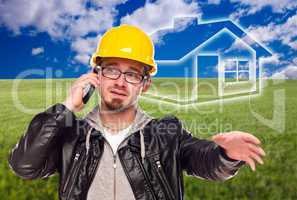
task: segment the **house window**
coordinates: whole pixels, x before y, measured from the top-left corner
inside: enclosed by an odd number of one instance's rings
[[[225,63],[224,68],[225,78],[225,82],[235,82],[248,81],[249,79],[249,61],[245,60],[226,60]]]

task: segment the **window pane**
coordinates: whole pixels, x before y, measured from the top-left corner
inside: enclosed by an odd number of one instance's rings
[[[239,72],[238,75],[238,80],[241,81],[248,81],[249,79],[249,72]]]
[[[237,73],[236,72],[225,72],[225,82],[235,82],[238,80],[236,79]]]
[[[239,61],[238,65],[238,69],[239,71],[242,70],[249,70],[249,61]]]
[[[236,71],[237,69],[236,65],[236,61],[234,60],[226,60],[225,63],[225,71]]]

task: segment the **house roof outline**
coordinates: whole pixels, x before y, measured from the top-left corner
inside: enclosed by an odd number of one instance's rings
[[[204,45],[207,45],[208,41],[209,41],[217,37],[222,33],[224,32],[229,33],[232,37],[236,38],[241,42],[242,42],[244,46],[252,52],[252,54],[256,54],[256,50],[254,49],[248,44],[243,40],[236,35],[228,29],[226,28],[224,28],[222,29],[210,38],[209,38],[201,44],[193,49],[182,57],[176,60],[157,60],[155,61],[161,64],[162,63],[179,63],[191,56],[196,51],[201,48],[203,48]],[[199,53],[199,55],[208,56],[217,56],[219,55],[213,52],[207,52],[209,53],[202,52],[204,53]],[[240,58],[239,56],[238,58]]]
[[[179,46],[183,45],[184,50],[177,56],[174,58],[170,56],[175,53],[173,52],[170,54],[162,55],[162,52],[173,48],[175,44],[164,42],[166,44],[155,44],[155,56],[156,61],[160,62],[165,61],[175,61],[180,60],[187,55],[204,44],[216,35],[223,30],[229,30],[234,35],[257,52],[257,57],[268,57],[273,55],[272,51],[259,42],[251,36],[237,23],[230,19],[224,19],[204,21],[198,22],[199,17],[195,16],[183,16],[181,17],[177,17],[173,19],[173,25],[156,31],[151,34],[152,37],[160,35],[163,41],[171,37],[175,34],[183,34],[186,30],[187,32],[190,27],[198,29],[193,31],[204,31],[203,34],[208,34],[207,38],[202,40],[198,37],[190,37],[195,41],[191,42],[185,42]],[[191,25],[186,25],[187,27],[180,31],[173,31],[177,28],[175,24],[182,20],[189,20]],[[196,42],[198,38],[200,41]],[[189,49],[189,45],[192,45]],[[188,50],[185,49],[188,48]]]

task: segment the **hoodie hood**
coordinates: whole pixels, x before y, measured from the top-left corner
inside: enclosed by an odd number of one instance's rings
[[[145,150],[143,133],[143,129],[146,125],[146,124],[150,122],[153,118],[142,110],[139,105],[138,107],[137,105],[136,111],[136,115],[131,127],[129,134],[130,135],[140,130],[141,156],[144,161],[145,154]],[[84,118],[91,126],[92,127],[88,132],[86,136],[86,144],[87,152],[88,154],[90,140],[90,136],[93,128],[101,132],[103,132],[104,129],[102,124],[101,121],[99,113],[100,111],[100,107],[98,104],[91,112],[87,114]]]

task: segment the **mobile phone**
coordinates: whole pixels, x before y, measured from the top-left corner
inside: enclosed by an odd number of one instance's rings
[[[88,84],[83,90],[83,97],[82,99],[84,104],[86,104],[87,103],[94,92],[95,91],[95,87],[91,84]],[[94,67],[92,71],[94,73],[98,74],[98,70],[97,68],[99,67]]]

